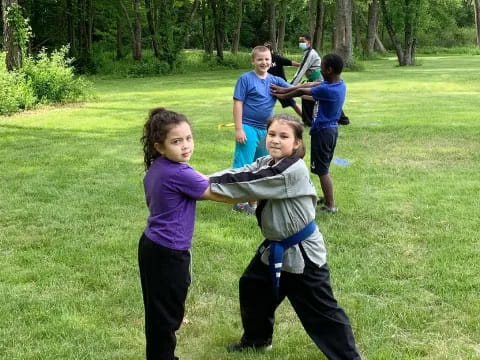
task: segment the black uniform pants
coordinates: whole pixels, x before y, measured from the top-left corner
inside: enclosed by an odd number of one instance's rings
[[[330,284],[330,277],[328,265],[326,264],[320,268],[311,262],[302,250],[305,261],[305,269],[303,274],[281,273],[279,298],[275,297],[268,266],[261,262],[259,253],[256,254],[240,279],[240,303],[242,322],[244,329],[242,340],[245,344],[259,346],[271,344],[274,324],[274,312],[283,299],[287,296],[307,333],[328,359],[361,359],[356,347],[353,334],[348,317],[335,299]]]
[[[176,344],[176,338],[175,331],[179,329],[184,316],[186,295],[191,281],[190,274],[190,255],[189,251],[172,250],[153,242],[143,234],[139,242],[138,257],[145,314],[146,358],[150,360],[170,360],[179,359],[174,356]]]

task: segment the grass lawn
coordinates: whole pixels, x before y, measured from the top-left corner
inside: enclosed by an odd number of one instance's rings
[[[48,108],[0,119],[0,358],[8,360],[49,359],[144,359],[143,310],[136,257],[137,243],[147,216],[142,184],[143,170],[141,146],[139,140],[148,109],[160,105],[186,114],[193,123],[197,148],[190,164],[207,174],[230,166],[233,152],[233,128],[218,129],[218,125],[232,122],[232,91],[240,69],[156,78],[111,80],[94,79],[98,99],[82,105]],[[422,57],[422,66],[400,69],[393,58],[366,62],[366,71],[344,73],[349,91],[345,111],[353,123],[341,129],[335,157],[349,161],[349,166],[331,165],[339,214],[317,216],[317,223],[325,236],[335,295],[350,317],[363,359],[480,359],[480,56]],[[268,353],[227,354],[224,346],[241,336],[237,286],[240,275],[262,239],[254,218],[232,212],[226,204],[199,202],[193,252],[193,281],[188,297],[186,319],[179,332],[178,354],[182,360],[272,359],[307,360],[324,358],[304,331],[287,301],[278,308],[273,350]]]

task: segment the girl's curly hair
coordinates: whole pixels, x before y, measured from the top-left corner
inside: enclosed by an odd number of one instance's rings
[[[149,115],[145,123],[143,131],[143,135],[141,138],[141,142],[143,145],[145,170],[148,170],[152,163],[157,158],[162,156],[155,148],[154,145],[156,143],[163,144],[166,138],[168,133],[173,127],[185,122],[190,125],[188,119],[182,114],[168,110],[162,107],[151,109]]]

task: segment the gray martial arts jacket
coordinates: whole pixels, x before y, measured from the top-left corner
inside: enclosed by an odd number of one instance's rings
[[[297,157],[288,157],[274,164],[271,156],[264,156],[253,163],[240,168],[226,170],[210,175],[211,191],[228,197],[242,199],[259,199],[257,217],[263,236],[267,239],[273,241],[280,241],[301,230],[309,223],[314,220],[317,197],[316,191],[311,181],[308,169],[304,161]],[[326,251],[322,235],[317,226],[316,230],[301,243],[309,259],[320,267],[326,263]],[[284,254],[282,270],[292,273],[302,273],[305,263],[298,244],[287,249]],[[268,265],[269,248],[259,250],[262,254],[262,262]]]
[[[301,82],[304,75],[306,75],[308,82],[312,73],[321,68],[321,59],[317,52],[312,48],[310,48],[304,52],[304,53],[300,67],[297,70],[291,82],[292,85],[297,85]]]

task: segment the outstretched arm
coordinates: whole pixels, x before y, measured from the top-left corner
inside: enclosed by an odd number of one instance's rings
[[[311,83],[307,83],[308,84],[302,84],[301,86],[297,86],[289,88],[283,88],[272,84],[271,87],[271,94],[276,97],[280,99],[287,99],[304,95],[310,95],[311,93],[310,88],[313,86],[304,86]]]
[[[218,194],[212,192],[210,186],[208,186],[208,187],[204,193],[201,197],[201,200],[209,200],[226,203],[234,203],[238,202],[238,199],[233,199],[233,198]]]
[[[239,199],[234,199],[234,198],[219,194],[215,193],[211,191],[211,186],[210,184],[200,198],[200,200],[208,200],[226,203],[235,203],[239,201]],[[206,175],[198,171],[196,171],[199,175],[203,177],[204,179],[209,180],[209,176]]]

